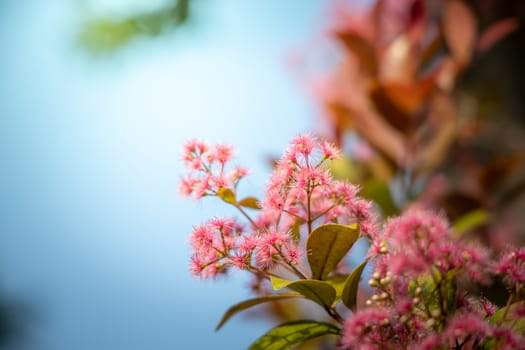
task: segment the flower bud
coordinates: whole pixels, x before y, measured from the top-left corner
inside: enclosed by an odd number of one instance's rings
[[[441,313],[439,309],[434,309],[436,310],[432,310],[430,313],[433,318],[438,318],[441,314]]]

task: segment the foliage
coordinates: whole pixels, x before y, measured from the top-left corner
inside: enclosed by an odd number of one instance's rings
[[[525,221],[518,213],[525,204],[524,187],[525,161],[524,127],[502,112],[506,107],[489,111],[484,107],[500,95],[509,95],[510,91],[501,91],[490,81],[474,80],[486,55],[519,27],[519,19],[492,15],[490,21],[485,20],[491,7],[497,7],[497,2],[453,0],[436,1],[426,0],[378,0],[369,7],[358,9],[350,2],[340,1],[329,21],[330,42],[337,44],[335,64],[321,67],[323,72],[312,78],[312,91],[322,107],[331,138],[341,148],[350,149],[352,166],[360,178],[353,180],[363,184],[363,196],[376,200],[386,216],[394,215],[410,206],[438,209],[444,208],[453,222],[472,213],[490,212],[491,216],[477,217],[479,223],[468,228],[468,233],[481,235],[489,244],[503,248],[508,240],[520,242],[519,232],[501,229],[501,222],[525,227]],[[392,201],[381,188],[393,191]],[[311,56],[326,55],[321,49]],[[350,145],[348,135],[357,136]],[[480,97],[480,90],[489,91]]]
[[[220,144],[211,146],[200,140],[191,140],[185,146],[183,159],[190,173],[181,180],[180,193],[199,199],[212,196],[237,209],[245,223],[238,218],[215,218],[194,228],[189,240],[194,252],[190,264],[191,273],[206,280],[234,270],[248,271],[272,289],[260,289],[258,297],[238,303],[227,310],[216,329],[220,328],[234,315],[253,306],[284,300],[306,299],[324,311],[329,320],[294,320],[275,327],[252,344],[251,349],[289,349],[311,339],[337,334],[339,347],[343,349],[433,349],[514,348],[525,341],[522,330],[525,319],[525,248],[508,247],[502,256],[456,233],[443,215],[429,211],[412,209],[381,223],[371,202],[360,197],[358,188],[343,180],[335,180],[327,170],[327,161],[338,158],[340,152],[332,145],[308,135],[298,135],[291,143],[272,174],[263,199],[255,205],[243,206],[237,199],[237,184],[249,173],[243,168],[228,169],[234,151],[231,146]],[[473,286],[489,285],[496,277],[502,279],[510,291],[507,305],[498,306],[474,293]],[[358,238],[369,241],[369,249],[365,260],[350,271],[347,257]],[[371,289],[358,286],[365,267],[369,262],[374,270],[368,284]],[[246,207],[256,211],[256,217],[245,211]],[[297,237],[290,231],[297,228]]]
[[[90,18],[82,29],[78,36],[78,40],[82,47],[94,54],[106,54],[114,52],[123,47],[137,37],[143,36],[152,37],[157,36],[175,28],[179,27],[188,21],[190,13],[190,0],[174,0],[165,7],[149,13],[141,13],[120,19],[113,19],[109,17],[100,17]]]
[[[253,292],[258,296],[230,307],[218,325],[219,329],[232,315],[256,305],[276,305],[274,301],[287,300],[283,307],[267,308],[280,324],[254,342],[251,349],[287,349],[327,335],[336,335],[339,349],[515,349],[525,343],[525,249],[509,244],[514,240],[493,233],[510,230],[506,217],[508,208],[523,192],[523,179],[515,180],[517,171],[523,170],[525,156],[518,146],[481,156],[476,142],[482,139],[479,131],[494,128],[493,120],[478,117],[477,110],[464,107],[475,97],[462,91],[462,81],[477,60],[519,25],[515,18],[503,18],[489,25],[483,24],[472,7],[462,0],[378,0],[366,11],[357,12],[340,2],[332,19],[331,38],[339,43],[339,58],[331,73],[313,87],[332,128],[335,145],[307,134],[294,138],[271,174],[263,199],[248,197],[239,200],[237,185],[248,173],[247,169],[227,167],[234,151],[231,146],[192,140],[186,144],[183,157],[190,173],[181,180],[180,193],[198,199],[215,196],[238,211],[241,218],[215,218],[194,228],[190,240],[193,251],[189,271],[202,279],[215,278],[236,269],[254,274]],[[365,259],[358,259],[353,245],[358,239],[369,245]],[[348,134],[355,135],[349,158],[340,153]],[[372,271],[367,286],[359,286],[367,265]],[[304,299],[311,308],[295,301]],[[347,180],[362,183],[360,188]],[[484,147],[494,146],[492,139]]]

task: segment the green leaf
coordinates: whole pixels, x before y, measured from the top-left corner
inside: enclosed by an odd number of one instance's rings
[[[490,323],[496,325],[509,327],[517,334],[525,334],[525,319],[518,319],[515,317],[513,315],[514,308],[521,306],[525,306],[525,302],[521,301],[512,304],[508,307],[508,311],[506,312],[507,307],[502,307],[491,316],[489,320]],[[481,344],[480,349],[485,350],[496,349],[501,338],[495,338],[493,337]],[[502,318],[506,313],[505,319]]]
[[[328,283],[335,289],[336,293],[336,298],[333,303],[332,306],[334,306],[340,302],[341,301],[341,297],[345,284],[347,278],[350,275],[346,274],[344,275],[338,275],[332,276],[325,281]]]
[[[277,277],[271,276],[271,281],[275,290],[279,290],[286,287],[298,292],[306,298],[311,300],[324,307],[330,307],[333,303],[336,297],[336,290],[327,282],[315,280],[297,280],[293,281],[282,279]]]
[[[349,159],[344,156],[342,158],[328,161],[327,165],[330,172],[335,179],[343,179],[353,183],[357,182],[359,179],[360,168]]]
[[[153,37],[165,34],[174,29],[180,27],[188,22],[190,15],[190,0],[178,0],[167,2],[166,6],[151,12],[141,12],[132,15],[126,18],[118,19],[110,17],[88,17],[77,36],[78,44],[88,52],[96,55],[114,53],[138,37]]]
[[[341,296],[342,292],[343,292],[344,286],[349,275],[348,274],[342,275],[338,274],[327,279],[326,282],[333,286],[336,291],[336,296]]]
[[[217,190],[217,196],[223,200],[225,202],[231,204],[236,204],[236,197],[235,192],[231,189],[226,187],[222,187]]]
[[[328,274],[336,268],[338,264],[352,247],[359,235],[359,228],[357,224],[349,225],[331,224],[327,224],[318,227],[312,231],[307,241],[308,261],[311,268],[314,279],[326,279]]]
[[[490,319],[490,323],[498,325],[506,324],[510,325],[512,329],[518,333],[525,333],[525,319],[517,319],[514,315],[515,309],[521,307],[525,307],[525,301],[519,301],[508,306],[508,310],[506,314],[505,320],[503,317],[505,315],[505,311],[507,307],[503,307],[494,313]]]
[[[285,299],[292,298],[302,297],[302,295],[289,293],[287,294],[272,295],[246,300],[236,304],[230,307],[225,313],[221,319],[215,330],[219,330],[231,317],[237,313],[257,305],[268,302]]]
[[[382,211],[385,216],[392,216],[397,215],[400,213],[392,198],[390,190],[387,183],[383,181],[375,179],[371,179],[373,180],[366,181],[360,193],[364,197],[370,200],[372,200],[379,205]]]
[[[453,228],[456,233],[460,235],[470,230],[484,225],[488,223],[490,219],[490,214],[486,211],[482,209],[477,209],[466,214],[462,216],[454,222]]]
[[[252,209],[261,209],[260,202],[257,198],[253,197],[246,197],[241,200],[237,203],[241,206]]]
[[[306,341],[320,336],[332,334],[333,335],[339,335],[340,329],[331,324],[327,323],[305,320],[300,321],[295,321],[282,324],[272,329],[257,340],[249,347],[249,350],[286,350],[296,346]]]
[[[342,300],[345,305],[351,310],[355,311],[356,306],[357,294],[358,288],[362,273],[367,263],[366,259],[365,261],[356,267],[348,277],[344,286],[342,294]]]

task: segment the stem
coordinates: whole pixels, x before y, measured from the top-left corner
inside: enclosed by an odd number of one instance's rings
[[[277,278],[281,278],[281,277],[273,273],[268,271],[264,271],[257,268],[251,265],[248,265],[247,270],[253,273],[256,273],[262,275],[264,278],[269,279],[268,275],[269,276],[272,276]]]
[[[288,261],[287,260],[280,249],[277,246],[273,245],[274,249],[275,248],[279,255],[283,260],[286,264],[286,265],[290,267],[297,276],[302,279],[307,279],[307,277],[292,264]]]
[[[312,220],[313,222],[311,215],[311,190],[310,179],[308,183],[307,194],[307,218],[308,232],[308,236],[311,234],[312,230]]]
[[[342,324],[344,324],[344,319],[334,308],[326,307],[325,306],[325,310],[328,314],[331,317],[339,323]]]
[[[514,293],[511,293],[507,302],[504,313],[501,319],[500,324],[502,324],[505,320],[509,310],[514,298]],[[516,284],[516,290],[519,290],[519,288]]]
[[[261,229],[256,223],[242,208],[238,203],[232,204],[232,205],[237,208],[244,217],[250,222],[253,227],[254,228],[260,231],[261,231]]]

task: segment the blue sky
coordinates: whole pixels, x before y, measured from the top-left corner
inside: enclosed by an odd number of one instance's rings
[[[212,199],[197,203],[179,198],[176,185],[183,171],[179,161],[181,144],[194,137],[231,143],[238,149],[237,162],[253,169],[254,175],[240,189],[247,194],[260,194],[269,169],[265,162],[267,155],[278,155],[292,136],[313,126],[315,106],[285,64],[285,55],[319,33],[326,1],[239,1],[213,0],[201,11],[195,26],[152,41],[140,40],[113,58],[93,61],[74,48],[73,37],[79,25],[81,3],[73,1],[4,0],[0,5],[0,76],[3,80],[0,89],[0,294],[29,304],[31,312],[26,321],[26,340],[13,348],[52,350],[81,349],[243,349],[270,326],[263,321],[236,317],[217,334],[212,330],[228,306],[249,296],[243,276],[212,282],[196,281],[187,274],[188,246],[186,240],[192,226],[214,215],[231,213]],[[91,2],[94,9],[116,9],[130,5],[124,0]],[[133,1],[134,6],[143,6],[144,2]]]

